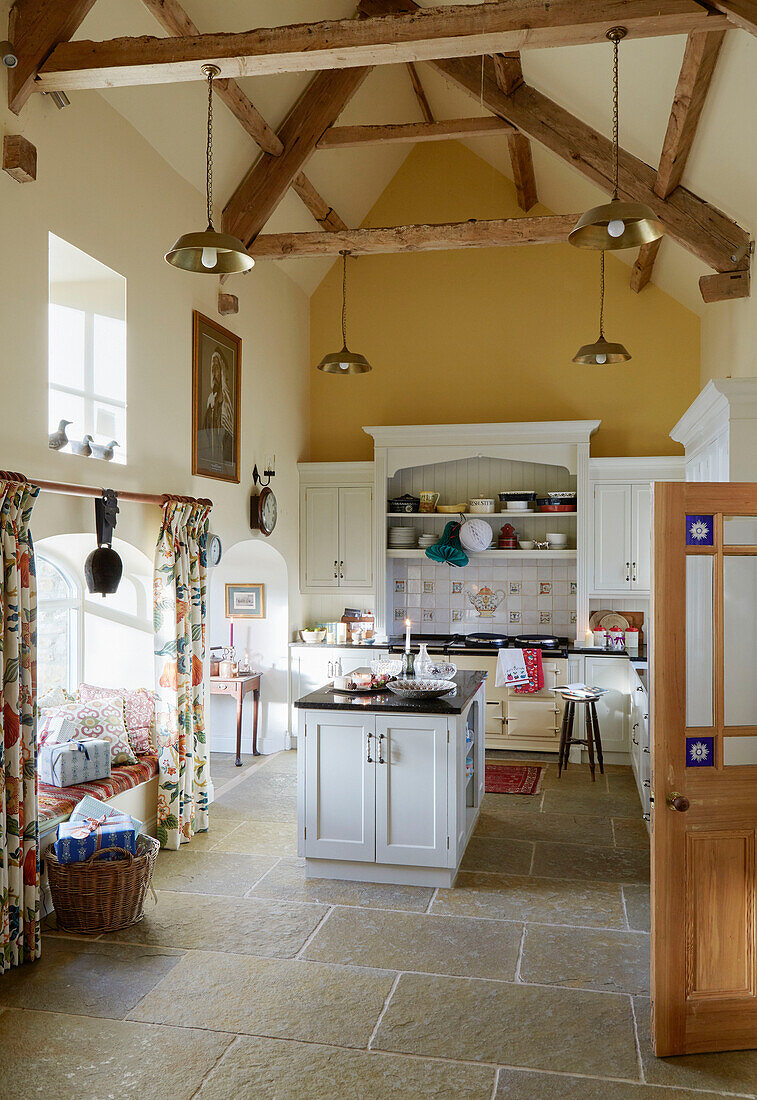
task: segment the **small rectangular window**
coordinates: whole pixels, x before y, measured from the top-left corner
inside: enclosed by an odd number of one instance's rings
[[[124,277],[54,234],[49,234],[49,321],[48,344],[49,376],[48,429],[54,449],[125,463],[127,439],[126,281]]]

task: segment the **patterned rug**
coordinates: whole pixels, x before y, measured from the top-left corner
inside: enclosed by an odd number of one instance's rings
[[[543,767],[538,765],[526,765],[486,763],[485,770],[485,793],[497,793],[531,795],[539,793],[542,779]]]

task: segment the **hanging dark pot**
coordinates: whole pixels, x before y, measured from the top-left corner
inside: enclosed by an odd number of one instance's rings
[[[122,576],[123,566],[119,555],[110,545],[115,527],[118,510],[117,494],[112,490],[103,490],[102,498],[95,499],[95,511],[97,546],[88,556],[84,565],[84,576],[90,593],[105,596],[116,592]]]

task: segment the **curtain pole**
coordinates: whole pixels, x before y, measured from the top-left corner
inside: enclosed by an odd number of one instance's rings
[[[169,499],[185,503],[194,503],[212,506],[213,502],[207,498],[195,498],[170,494],[160,494],[144,493],[115,489],[119,500],[145,504],[152,504],[162,507]],[[41,491],[67,495],[100,498],[103,492],[102,488],[66,483],[38,480],[34,480],[33,484],[39,487]],[[22,482],[29,481],[24,475],[14,472],[0,471],[0,478]]]

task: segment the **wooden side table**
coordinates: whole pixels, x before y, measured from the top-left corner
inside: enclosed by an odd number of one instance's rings
[[[243,701],[247,694],[253,692],[253,735],[252,750],[254,756],[260,755],[257,749],[258,720],[261,676],[257,673],[242,674],[226,679],[218,677],[210,677],[210,693],[215,694],[232,696],[236,699],[237,713],[236,755],[235,766],[242,766],[241,749]]]

